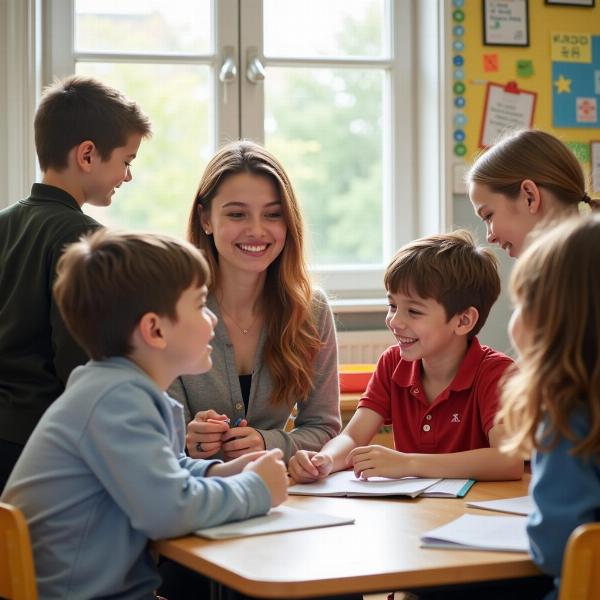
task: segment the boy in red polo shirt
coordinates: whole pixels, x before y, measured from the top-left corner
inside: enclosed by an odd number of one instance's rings
[[[476,246],[469,232],[461,231],[418,239],[400,249],[387,268],[384,279],[389,303],[386,324],[399,343],[383,353],[354,415],[342,433],[327,443],[320,452],[298,451],[289,462],[290,475],[298,482],[310,482],[323,478],[332,472],[352,467],[357,477],[367,478],[377,476],[396,478],[407,476],[500,480],[521,479],[524,461],[501,453],[498,449],[503,433],[503,425],[493,423],[498,407],[498,383],[512,360],[507,356],[480,344],[476,337],[500,291],[497,261],[490,250]],[[392,423],[395,449],[369,444],[382,425]]]

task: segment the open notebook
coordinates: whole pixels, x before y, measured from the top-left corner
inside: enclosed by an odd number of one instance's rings
[[[526,518],[521,516],[482,516],[466,514],[445,525],[424,533],[421,537],[422,546],[428,548],[461,549],[472,549],[494,551],[528,552],[528,539],[526,531]]]
[[[195,531],[195,535],[215,540],[219,540],[289,531],[345,525],[354,523],[354,518],[343,518],[336,516],[291,508],[286,506],[280,506],[272,509],[267,515],[229,523],[223,525],[202,529]]]
[[[362,480],[355,477],[354,472],[350,470],[333,473],[324,479],[313,483],[303,484],[296,484],[288,488],[288,493],[294,495],[331,496],[408,496],[413,498],[418,496],[433,497],[463,497],[473,484],[473,480],[441,479],[431,479],[410,477],[398,479],[375,477],[368,480]]]

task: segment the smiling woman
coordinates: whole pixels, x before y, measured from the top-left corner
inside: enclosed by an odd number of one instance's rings
[[[210,161],[203,175],[191,210],[188,234],[190,241],[206,252],[211,272],[208,306],[219,318],[215,333],[212,371],[202,375],[179,377],[168,392],[184,404],[188,421],[187,447],[191,456],[201,458],[216,456],[229,460],[256,450],[282,448],[286,460],[299,449],[318,450],[340,430],[337,352],[333,319],[324,293],[312,288],[304,255],[305,232],[301,212],[291,184],[282,166],[273,155],[257,144],[241,141],[224,146]],[[286,431],[286,425],[295,405],[297,412],[293,431]]]

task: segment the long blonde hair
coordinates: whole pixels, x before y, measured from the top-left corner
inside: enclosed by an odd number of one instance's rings
[[[593,207],[596,202],[590,199],[586,192],[585,178],[581,166],[573,153],[564,143],[554,136],[541,130],[529,129],[509,133],[479,156],[467,174],[467,183],[477,183],[488,186],[492,192],[503,194],[512,200],[519,195],[522,182],[526,179],[532,180],[538,187],[547,189],[553,194],[563,207],[575,211],[582,200]]]
[[[600,457],[600,278],[597,271],[600,261],[600,214],[587,217],[574,217],[537,236],[516,264],[511,277],[511,294],[520,311],[526,339],[525,348],[521,349],[521,367],[505,383],[502,396],[503,406],[498,416],[503,422],[509,435],[504,449],[527,453],[533,448],[553,448],[561,435],[575,443],[573,454]],[[581,439],[576,438],[568,425],[573,412],[583,408],[588,413],[590,428],[589,433]],[[545,420],[547,436],[542,440],[536,437],[537,426]]]
[[[212,236],[206,234],[201,224],[201,212],[210,213],[212,200],[216,195],[220,186],[227,178],[240,173],[247,173],[266,178],[274,184],[278,194],[287,231],[285,244],[281,253],[268,269],[262,298],[264,314],[273,317],[267,320],[267,336],[264,349],[265,360],[274,382],[274,389],[271,399],[273,403],[286,403],[291,407],[298,400],[306,400],[313,387],[313,360],[321,345],[312,307],[314,296],[304,252],[305,229],[301,212],[290,181],[283,167],[275,157],[260,145],[247,141],[236,141],[225,146],[217,152],[209,162],[200,181],[190,214],[188,229],[188,240],[206,253],[211,273],[211,292],[219,287],[219,274],[218,253]]]

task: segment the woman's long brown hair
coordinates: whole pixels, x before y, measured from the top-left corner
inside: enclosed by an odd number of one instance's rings
[[[211,271],[211,292],[219,287],[219,274],[218,253],[212,237],[206,234],[201,223],[202,210],[210,214],[211,203],[221,185],[227,178],[240,173],[248,173],[266,178],[273,182],[278,193],[287,230],[285,245],[281,253],[268,269],[262,298],[264,314],[269,317],[266,322],[267,334],[264,350],[266,364],[275,383],[271,402],[288,404],[291,408],[297,401],[306,400],[313,388],[314,367],[313,360],[321,345],[312,306],[314,301],[313,291],[304,254],[304,223],[291,183],[283,167],[275,157],[259,145],[248,141],[236,141],[225,146],[215,154],[208,164],[201,179],[189,217],[188,238],[195,246],[205,251]]]

